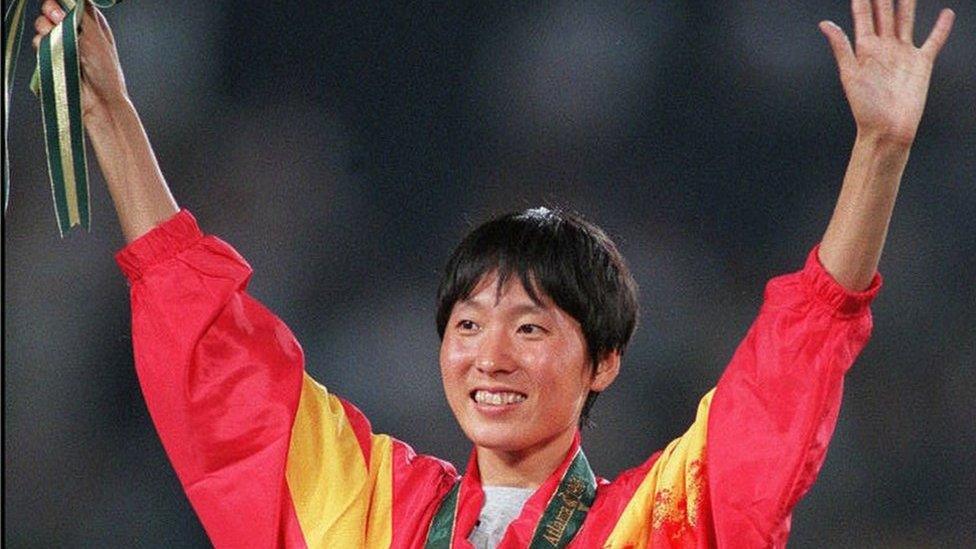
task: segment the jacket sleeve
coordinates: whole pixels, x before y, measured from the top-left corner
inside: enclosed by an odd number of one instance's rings
[[[453,480],[454,470],[434,459],[415,459],[404,445],[384,435],[373,434],[369,422],[356,407],[330,393],[304,373],[303,351],[287,326],[245,291],[252,269],[234,249],[216,237],[203,235],[191,214],[184,210],[118,252],[117,261],[131,283],[132,333],[137,374],[151,416],[169,458],[192,505],[215,547],[314,547],[357,546],[390,546],[392,533],[394,475],[437,488],[442,478]]]
[[[767,285],[761,311],[731,359],[716,388],[701,399],[694,423],[687,432],[641,466],[621,475],[621,491],[627,483],[635,485],[607,542],[640,547],[779,547],[785,545],[792,508],[811,486],[820,468],[839,413],[844,375],[868,340],[871,328],[869,305],[881,286],[880,274],[864,292],[847,292],[821,267],[815,246],[801,271],[772,279]]]
[[[869,306],[881,287],[881,277],[877,273],[866,291],[848,292],[825,271],[818,258],[819,245],[811,251],[801,272],[773,279],[767,286],[762,309],[719,382],[709,414],[707,455],[710,500],[718,545],[735,544],[742,546],[784,546],[788,535],[792,509],[814,482],[823,462],[840,410],[844,376],[868,341],[873,324]]]

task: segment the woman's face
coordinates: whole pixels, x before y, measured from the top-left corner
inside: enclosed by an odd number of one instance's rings
[[[440,364],[447,399],[463,431],[476,446],[506,452],[524,452],[542,448],[575,432],[584,401],[590,390],[603,390],[615,377],[617,369],[593,375],[584,335],[578,322],[541,293],[542,304],[535,304],[516,277],[509,278],[499,295],[497,291],[497,273],[489,273],[483,277],[468,299],[455,303],[446,327],[440,351]]]

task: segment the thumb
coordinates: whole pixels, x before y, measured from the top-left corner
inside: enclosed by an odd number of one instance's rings
[[[839,70],[844,71],[856,62],[856,58],[848,37],[840,27],[831,21],[825,21],[819,22],[819,28],[826,37],[835,57]]]

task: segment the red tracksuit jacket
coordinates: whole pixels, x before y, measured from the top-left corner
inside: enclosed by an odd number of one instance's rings
[[[183,211],[120,251],[116,259],[131,283],[132,327],[136,369],[152,419],[187,496],[216,547],[424,547],[435,513],[458,479],[454,466],[439,459],[415,454],[408,444],[372,431],[368,419],[351,404],[327,391],[305,373],[303,351],[286,325],[245,291],[252,269],[236,251],[218,238],[202,235],[191,213]],[[701,399],[695,421],[687,432],[642,464],[609,481],[598,479],[595,498],[570,547],[782,547],[788,535],[792,508],[812,484],[823,461],[840,407],[843,376],[867,341],[872,326],[869,305],[880,287],[880,275],[864,293],[847,292],[824,271],[813,249],[802,271],[770,280],[759,314],[716,387]],[[528,547],[579,441],[579,436],[562,466],[538,489],[509,528],[500,548]],[[460,481],[454,525],[449,536],[452,547],[468,547],[467,538],[479,514],[483,497],[473,459]]]

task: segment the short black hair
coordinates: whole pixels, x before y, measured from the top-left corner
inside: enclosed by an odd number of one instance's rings
[[[517,276],[531,299],[540,304],[540,291],[581,324],[592,369],[610,351],[623,353],[636,327],[638,313],[637,286],[622,256],[605,232],[576,213],[543,207],[539,207],[495,217],[471,231],[455,249],[445,268],[437,296],[437,331],[442,340],[454,303],[468,298],[484,275],[497,271],[499,292],[511,276]],[[580,427],[588,425],[590,411],[599,393],[592,390],[587,397],[580,418]]]

